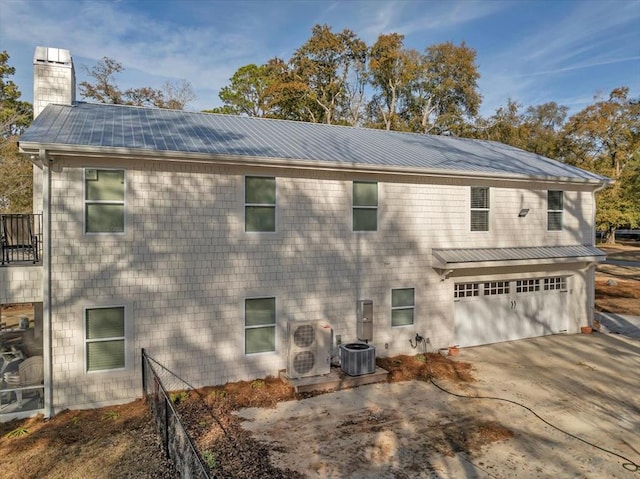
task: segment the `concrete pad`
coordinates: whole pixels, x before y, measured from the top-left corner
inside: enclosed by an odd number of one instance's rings
[[[564,434],[513,403],[480,398],[464,399],[445,393],[429,383],[412,381],[403,383],[371,385],[303,400],[280,403],[276,409],[249,408],[238,412],[246,421],[244,425],[257,438],[271,444],[273,450],[272,459],[278,466],[292,468],[311,478],[543,478],[551,477],[638,478],[638,474],[621,467],[625,461]],[[456,360],[471,362],[477,381],[468,384],[444,382],[438,384],[451,391],[461,395],[499,397],[524,404],[552,424],[595,444],[640,463],[640,341],[623,336],[594,333],[586,335],[561,335],[462,349]],[[464,440],[484,425],[499,424],[513,431],[514,437],[478,446]]]

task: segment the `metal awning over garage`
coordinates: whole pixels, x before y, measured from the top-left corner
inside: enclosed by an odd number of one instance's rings
[[[454,270],[474,268],[494,267],[558,263],[595,262],[601,262],[605,260],[607,254],[594,246],[574,245],[569,246],[522,247],[514,248],[486,248],[464,249],[433,249],[433,267],[445,274]]]

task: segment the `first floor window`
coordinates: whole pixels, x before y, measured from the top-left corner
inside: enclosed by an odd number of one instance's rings
[[[415,301],[415,292],[414,288],[404,288],[402,289],[392,289],[392,296],[391,319],[392,326],[402,326],[414,324]]]
[[[124,306],[112,307],[91,308],[85,310],[86,352],[86,368],[88,372],[119,369],[125,368],[125,310]]]
[[[123,233],[125,229],[125,174],[124,170],[87,169],[85,171],[85,233]]]
[[[489,187],[472,187],[470,200],[471,208],[471,216],[470,227],[471,231],[489,231],[489,210],[490,208]]]
[[[377,183],[371,182],[353,181],[353,231],[377,231],[378,199],[378,194]]]
[[[268,297],[266,298],[251,298],[245,300],[245,353],[248,354],[275,351],[276,297]]]
[[[245,232],[276,232],[276,179],[273,177],[263,177],[247,176],[245,179]]]
[[[563,191],[553,190],[548,190],[548,198],[547,229],[550,231],[559,231],[563,229]]]

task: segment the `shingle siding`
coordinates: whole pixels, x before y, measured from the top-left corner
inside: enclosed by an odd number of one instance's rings
[[[550,236],[544,225],[546,218],[545,190],[538,188],[493,188],[491,232],[473,235],[469,231],[469,186],[453,179],[430,184],[424,179],[400,180],[391,176],[366,177],[347,173],[279,171],[277,177],[277,233],[244,233],[244,174],[274,174],[268,170],[137,161],[135,168],[127,170],[126,227],[125,235],[83,235],[83,173],[78,163],[68,162],[61,172],[53,172],[52,193],[52,312],[54,406],[70,407],[129,399],[140,395],[140,372],[137,359],[127,371],[92,374],[84,373],[83,310],[88,305],[126,304],[132,325],[131,347],[137,357],[141,348],[196,386],[271,375],[286,367],[286,320],[327,319],[343,340],[356,339],[356,300],[374,300],[374,342],[380,354],[413,353],[408,341],[417,332],[429,338],[434,347],[450,345],[453,335],[453,280],[443,281],[432,268],[431,248],[515,246],[576,243],[587,238],[590,225],[580,221],[570,210],[566,214],[567,230]],[[244,356],[243,306],[245,297],[274,296],[278,299],[277,352]],[[352,180],[378,180],[379,202],[378,232],[352,232]],[[390,328],[391,288],[416,288],[415,326]],[[591,194],[571,190],[566,198],[590,208]],[[532,209],[526,218],[516,218],[522,204]]]

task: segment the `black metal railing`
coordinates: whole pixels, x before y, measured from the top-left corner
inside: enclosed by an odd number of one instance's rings
[[[0,214],[1,265],[7,265],[13,263],[27,263],[38,264],[42,259],[42,214]]]
[[[212,479],[207,467],[203,462],[195,444],[175,408],[169,393],[170,389],[166,387],[160,373],[167,374],[183,383],[181,389],[192,389],[189,385],[185,383],[155,360],[147,355],[144,349],[142,349],[142,371],[143,393],[150,408],[163,443],[165,454],[174,464],[181,477],[199,479]]]

